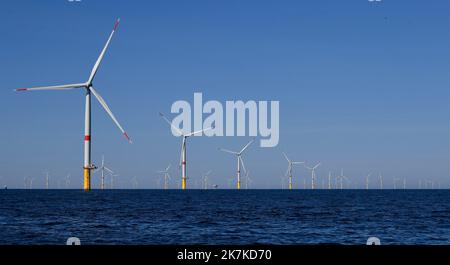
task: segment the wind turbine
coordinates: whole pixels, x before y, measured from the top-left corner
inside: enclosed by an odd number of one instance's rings
[[[53,90],[63,91],[73,89],[85,89],[85,124],[84,147],[84,190],[88,192],[91,188],[91,170],[96,169],[95,165],[91,164],[91,92],[102,106],[128,141],[131,143],[131,139],[121,126],[105,101],[93,86],[93,80],[96,74],[100,64],[110,43],[113,36],[116,31],[120,21],[120,19],[118,19],[105,45],[92,69],[89,77],[87,81],[83,83],[70,84],[64,85],[50,86],[30,88],[20,88],[15,91],[30,91]]]
[[[131,180],[133,188],[136,189],[138,188],[138,181],[136,176],[134,176]]]
[[[171,166],[170,164],[164,169],[166,170],[161,170],[156,172],[159,173],[164,174],[164,189],[168,189],[169,183],[168,184],[170,177],[169,170]]]
[[[331,177],[331,172],[329,172],[328,181],[328,189],[332,189],[332,185],[331,181],[332,175]]]
[[[208,189],[208,183],[209,175],[210,175],[212,171],[210,170],[204,175],[203,179],[203,183],[204,187],[203,187],[205,190]]]
[[[178,128],[173,125],[167,118],[164,114],[160,112],[159,115],[171,126],[172,130],[176,132],[181,136],[182,136],[182,142],[180,160],[180,165],[182,169],[182,182],[181,187],[184,191],[186,189],[187,185],[186,181],[187,177],[186,151],[186,147],[187,139],[188,138],[197,134],[201,134],[206,131],[213,129],[213,127],[211,127],[204,129],[188,133],[184,133]]]
[[[311,177],[312,183],[311,181],[312,186],[311,184],[311,189],[315,189],[316,174],[315,173],[316,168],[320,166],[321,162],[319,162],[319,163],[312,167],[310,167],[304,166],[308,169],[311,170],[311,175],[312,179]]]
[[[246,180],[245,184],[245,188],[248,189],[249,185],[252,181],[252,180],[249,176],[250,171],[246,171],[245,178],[245,182]]]
[[[218,149],[221,151],[235,155],[237,158],[237,189],[240,189],[241,187],[240,168],[241,164],[245,173],[246,171],[246,170],[242,157],[243,152],[254,142],[255,138],[254,138],[244,146],[239,152],[231,151],[226,149],[220,148]]]
[[[114,174],[114,172],[112,170],[105,166],[104,155],[102,155],[102,163],[100,167],[93,172],[101,171],[101,189],[104,190],[105,186],[105,171],[109,172],[110,174]]]
[[[379,181],[381,191],[383,188],[383,178],[381,174],[381,172],[379,172]]]
[[[292,190],[293,186],[292,176],[293,166],[294,165],[304,164],[306,162],[301,162],[291,161],[285,153],[283,151],[283,156],[284,156],[288,163],[288,168],[286,172],[287,177],[288,175],[289,181],[289,189]]]
[[[373,172],[369,172],[367,176],[366,177],[366,190],[370,189],[369,188],[370,177],[372,173]]]
[[[33,182],[35,178],[36,177],[31,177],[30,180],[30,189],[33,189]]]
[[[65,187],[67,190],[70,184],[70,180],[71,174],[69,174],[66,176]]]
[[[50,173],[46,172],[45,180],[46,186],[47,191],[49,188],[49,174]]]
[[[113,189],[115,186],[115,177],[121,176],[118,174],[111,174],[110,184],[110,188]]]

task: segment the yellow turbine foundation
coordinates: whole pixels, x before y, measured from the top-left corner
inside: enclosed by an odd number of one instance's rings
[[[90,172],[90,168],[84,168],[84,191],[89,191],[91,189]]]
[[[289,189],[292,190],[292,183],[289,183]]]
[[[240,189],[241,187],[241,183],[239,180],[237,183],[237,189]]]
[[[186,188],[186,178],[182,178],[182,190],[185,190]]]

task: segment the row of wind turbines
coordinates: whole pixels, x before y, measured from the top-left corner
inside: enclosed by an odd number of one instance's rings
[[[91,160],[91,146],[92,140],[91,135],[91,97],[94,96],[127,140],[132,143],[131,139],[118,121],[108,105],[98,91],[94,88],[93,84],[96,74],[114,35],[118,28],[120,19],[117,19],[112,30],[91,71],[87,81],[79,83],[52,86],[48,86],[29,88],[20,88],[15,90],[20,92],[31,91],[41,91],[48,90],[63,91],[75,89],[84,91],[85,99],[84,147],[84,157],[83,170],[84,174],[83,183],[83,189],[88,192],[91,188],[91,172],[101,170],[101,189],[106,189],[105,178],[108,173],[111,177],[111,187],[113,187],[114,172],[105,165],[103,157],[100,168],[93,164]],[[187,153],[186,149],[187,143],[187,139],[192,136],[203,133],[214,128],[207,128],[202,130],[186,133],[177,128],[160,112],[161,117],[172,127],[172,131],[177,132],[182,139],[180,159],[181,175],[181,189],[187,189]],[[235,156],[237,160],[236,188],[241,189],[241,166],[244,171],[246,178],[245,186],[248,187],[250,181],[242,156],[253,142],[254,138],[239,151],[233,151],[220,148],[219,150]],[[283,153],[288,163],[287,175],[289,180],[289,189],[293,189],[293,166],[305,163],[301,162],[292,161]],[[316,169],[322,164],[320,163],[310,167],[305,166],[311,173],[311,189],[316,189],[317,183]],[[168,188],[168,184],[170,176],[168,173],[170,167],[158,173],[164,174],[164,188]],[[343,188],[343,181],[349,181],[342,171],[341,175],[336,178],[340,188]],[[29,177],[24,179],[25,188],[33,188],[33,184],[34,178]],[[137,178],[133,177],[131,181],[134,187],[137,188],[139,184]],[[203,179],[204,187],[207,187],[209,174],[206,174]],[[49,177],[47,173],[46,178],[46,187],[49,188]],[[332,188],[330,172],[328,188]],[[421,186],[427,187],[430,183],[425,181]],[[65,185],[70,182],[70,176],[67,176]],[[380,187],[383,188],[382,178],[380,175]],[[366,186],[368,189],[369,180],[366,180]],[[398,182],[394,179],[395,187]],[[431,183],[432,187],[435,184]],[[335,187],[339,186],[336,183]]]

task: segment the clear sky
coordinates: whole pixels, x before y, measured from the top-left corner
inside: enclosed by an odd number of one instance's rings
[[[320,186],[330,170],[335,176],[343,167],[347,176],[361,187],[367,171],[382,172],[386,187],[392,186],[392,177],[406,178],[408,188],[417,187],[419,179],[433,179],[444,187],[450,187],[450,122],[450,3],[446,1],[402,1],[384,0],[380,3],[371,3],[366,0],[338,1],[111,1],[84,0],[77,4],[66,0],[10,1],[0,3],[1,25],[0,30],[0,122],[0,184],[12,187],[23,187],[24,177],[35,176],[34,187],[44,187],[43,171],[50,171],[52,188],[70,172],[72,188],[82,188],[84,117],[84,99],[82,91],[15,93],[14,88],[61,84],[85,81],[117,18],[121,17],[121,23],[97,75],[94,84],[135,142],[129,145],[97,102],[93,99],[93,162],[98,165],[103,153],[110,168],[120,174],[117,180],[119,187],[131,188],[131,178],[136,176],[142,188],[156,187],[157,171],[172,163],[173,188],[181,175],[177,167],[181,139],[172,136],[168,127],[158,115],[159,110],[169,115],[171,104],[177,100],[193,101],[193,92],[203,92],[204,100],[280,100],[280,141],[278,147],[261,149],[256,144],[249,149],[244,158],[256,188],[280,188],[280,177],[286,170],[287,164],[280,152],[284,151],[294,159],[311,163],[322,162],[317,172]],[[192,186],[205,171],[212,170],[211,181],[226,189],[229,178],[235,175],[235,159],[230,155],[217,151],[218,147],[238,150],[250,137],[196,137],[188,141],[188,185]],[[298,188],[309,174],[302,166],[294,169],[294,186]],[[98,187],[98,173],[93,179],[93,187]]]

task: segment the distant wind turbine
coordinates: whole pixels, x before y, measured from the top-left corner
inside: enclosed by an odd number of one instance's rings
[[[219,148],[220,152],[221,151],[235,155],[237,158],[237,189],[240,189],[241,187],[241,175],[240,166],[242,165],[244,172],[246,172],[246,170],[242,156],[245,150],[253,143],[255,139],[254,138],[244,146],[239,152],[227,150],[228,149]]]
[[[114,172],[106,166],[105,167],[105,162],[104,155],[102,155],[102,161],[101,166],[94,171],[94,172],[101,171],[101,185],[100,185],[102,190],[106,189],[105,188],[105,171],[109,172],[110,174],[114,174]]]
[[[312,167],[305,166],[307,169],[311,171],[311,189],[315,189],[316,175],[315,171],[321,164],[321,162],[319,162],[319,163]]]
[[[293,178],[292,174],[293,170],[293,165],[298,165],[303,164],[306,162],[301,162],[291,161],[286,154],[286,153],[282,152],[283,156],[284,156],[288,163],[288,167],[286,173],[286,175],[289,179],[289,190],[292,190],[293,188]]]
[[[170,164],[163,170],[157,171],[157,173],[164,174],[163,176],[164,178],[164,189],[166,189],[166,191],[169,187],[169,181],[170,177],[169,170],[171,166]]]
[[[159,115],[170,125],[173,130],[174,131],[178,133],[182,138],[181,152],[180,159],[180,166],[182,169],[182,182],[181,187],[184,191],[187,187],[187,182],[186,184],[187,176],[187,166],[186,155],[187,153],[186,148],[187,140],[188,138],[197,134],[201,134],[206,131],[213,129],[213,127],[211,127],[204,129],[188,133],[184,133],[178,128],[171,123],[164,114],[160,112]]]

